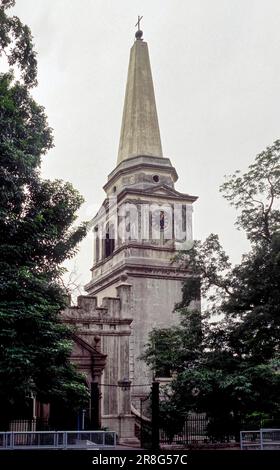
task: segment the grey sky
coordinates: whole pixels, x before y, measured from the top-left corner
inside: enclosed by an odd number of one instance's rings
[[[82,193],[87,201],[80,213],[82,218],[90,218],[104,198],[103,186],[109,173],[116,164],[119,137],[130,46],[133,44],[137,14],[143,15],[142,29],[149,46],[164,156],[169,156],[179,175],[177,190],[199,196],[194,213],[194,238],[205,238],[210,232],[219,233],[224,246],[234,262],[238,262],[247,245],[243,235],[234,229],[235,212],[217,191],[224,175],[247,167],[258,153],[280,136],[280,0],[78,0],[17,0],[15,11],[32,29],[39,60],[39,85],[34,94],[37,100],[45,106],[50,124],[54,129],[56,147],[44,158],[43,177],[67,179]],[[76,263],[83,284],[89,280],[92,261],[91,237],[82,244]]]

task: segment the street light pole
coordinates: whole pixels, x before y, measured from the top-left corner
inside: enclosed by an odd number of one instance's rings
[[[159,445],[159,382],[155,381],[153,381],[152,386],[152,449],[158,450],[160,446]]]
[[[85,416],[86,410],[84,409],[82,409],[82,430],[85,430]]]
[[[144,441],[143,424],[143,399],[144,398],[140,397],[140,445],[142,449],[144,445]]]
[[[100,397],[99,386],[98,382],[92,382],[91,385],[91,425],[92,429],[96,430],[100,429]]]

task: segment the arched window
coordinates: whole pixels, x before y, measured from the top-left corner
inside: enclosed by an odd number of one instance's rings
[[[97,225],[94,229],[95,241],[95,256],[94,256],[96,264],[99,261],[100,257],[100,241],[99,236],[98,227]]]
[[[114,225],[112,224],[107,224],[106,229],[106,231],[104,243],[104,258],[106,258],[110,256],[113,252],[115,248],[115,234]]]

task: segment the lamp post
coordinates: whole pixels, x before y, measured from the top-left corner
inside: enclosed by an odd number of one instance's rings
[[[121,390],[122,392],[120,398],[120,406],[119,410],[121,415],[125,415],[130,414],[131,410],[130,389],[131,391],[131,382],[128,378],[124,377],[123,379],[118,381],[118,386]]]
[[[101,429],[100,428],[100,400],[99,383],[97,382],[92,382],[91,385],[91,414],[90,412],[91,418],[91,427],[95,430]]]
[[[84,409],[82,409],[82,422],[81,426],[82,430],[85,430],[85,418],[86,410]]]
[[[118,386],[124,391],[130,390],[131,386],[131,381],[127,378],[126,377],[124,378],[123,379],[118,381]]]
[[[152,449],[159,449],[160,445],[159,444],[159,382],[155,381],[153,381],[152,386]]]
[[[142,449],[144,446],[144,438],[143,421],[143,403],[145,399],[146,398],[140,397],[140,445]]]

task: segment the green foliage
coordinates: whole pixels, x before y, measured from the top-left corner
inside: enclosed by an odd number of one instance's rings
[[[11,74],[0,75],[0,290],[0,399],[2,412],[12,409],[15,403],[26,400],[33,393],[44,403],[56,400],[71,404],[72,409],[78,408],[89,397],[83,376],[79,375],[70,362],[69,358],[72,346],[71,336],[72,332],[59,320],[59,313],[65,306],[66,293],[60,284],[60,278],[63,271],[61,263],[76,253],[77,245],[86,234],[86,225],[72,226],[76,219],[76,213],[83,200],[76,190],[68,183],[40,179],[39,171],[41,155],[52,147],[52,135],[47,123],[43,108],[37,105],[30,95],[27,86],[14,81]]]
[[[177,327],[175,326],[168,329],[156,329],[151,332],[149,344],[145,352],[144,358],[149,365],[155,370],[158,377],[169,377],[174,372],[183,371],[188,364],[191,364],[199,358],[201,353],[201,340],[202,336],[201,319],[200,313],[196,310],[186,313],[186,309],[182,309],[181,325]]]
[[[162,402],[163,415],[167,424],[176,430],[176,426],[189,411],[204,412],[210,417],[209,434],[215,436],[226,431],[236,432],[242,420],[255,416],[279,416],[280,365],[279,356],[280,334],[280,217],[279,209],[280,181],[280,140],[258,155],[246,174],[235,173],[221,188],[227,198],[240,212],[237,225],[245,230],[252,245],[249,253],[244,256],[240,264],[233,267],[221,246],[217,235],[210,235],[205,242],[195,242],[192,249],[179,255],[176,260],[194,274],[184,282],[182,302],[175,307],[181,316],[180,326],[171,328],[152,331],[144,358],[156,372],[158,368],[175,372],[171,388]],[[198,298],[198,282],[208,304],[205,312],[199,316],[195,306]],[[199,317],[200,321],[193,321]]]
[[[254,163],[249,166],[249,171],[243,175],[238,171],[227,180],[221,187],[224,197],[237,209],[242,211],[237,220],[237,226],[245,231],[248,237],[253,243],[266,241],[271,243],[271,238],[275,231],[279,231],[280,219],[280,215],[279,206],[275,208],[275,203],[280,195],[280,167],[279,163],[280,153],[280,140],[276,140],[273,145],[269,147],[257,156]]]
[[[15,5],[15,0],[0,0],[0,58],[5,56],[8,62],[9,66],[17,68],[20,72],[21,78],[24,84],[28,87],[34,87],[37,83],[37,66],[36,53],[34,50],[33,40],[30,29],[20,21],[19,17],[7,15],[7,10]]]

